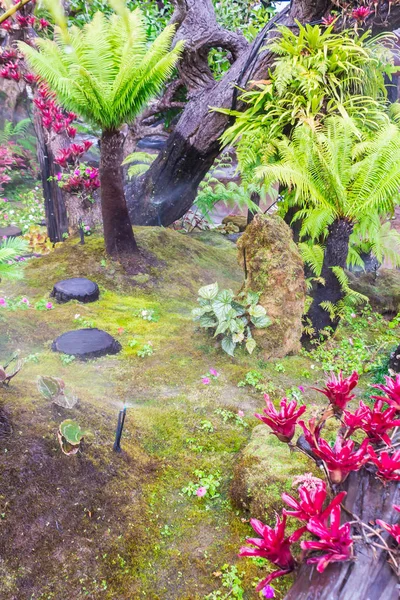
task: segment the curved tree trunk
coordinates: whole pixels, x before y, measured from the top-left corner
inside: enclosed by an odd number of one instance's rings
[[[180,75],[188,91],[189,100],[175,129],[170,136],[166,146],[146,174],[129,185],[127,189],[127,200],[132,223],[139,225],[169,225],[183,216],[192,205],[196,196],[198,186],[220,152],[219,138],[229,124],[229,118],[211,111],[211,107],[229,108],[236,105],[237,91],[234,86],[245,87],[250,80],[265,79],[273,59],[271,53],[259,51],[267,38],[276,34],[276,24],[294,25],[296,19],[303,24],[317,22],[332,10],[337,10],[337,4],[326,0],[292,0],[290,7],[275,17],[260,33],[250,47],[231,32],[227,32],[217,25],[211,0],[172,0],[176,8],[172,21],[179,26],[176,39],[185,39],[187,43],[180,69]],[[372,26],[374,32],[395,30],[400,24],[400,4],[383,0],[367,20],[366,26]],[[209,49],[219,47],[230,50],[234,62],[223,80],[215,82],[206,63]],[[389,6],[392,10],[388,19]]]
[[[338,322],[337,318],[332,320],[328,311],[321,307],[321,302],[328,302],[335,304],[344,297],[342,288],[338,279],[332,270],[332,267],[338,267],[345,268],[348,254],[350,236],[353,229],[352,223],[345,219],[338,219],[329,226],[329,231],[326,241],[323,264],[321,276],[326,283],[315,283],[312,293],[313,301],[307,315],[311,321],[316,334],[320,331],[328,327],[336,329]]]
[[[101,136],[100,151],[100,167],[101,201],[105,244],[107,253],[115,257],[129,255],[138,251],[129,216],[124,192],[122,170],[124,136],[118,131],[104,131]]]
[[[284,600],[399,600],[398,580],[388,561],[388,552],[373,545],[373,541],[382,545],[378,537],[363,537],[371,531],[357,526],[354,532],[364,538],[355,543],[355,561],[349,562],[337,563],[327,567],[323,573],[318,573],[314,565],[302,565],[294,584]],[[351,473],[343,486],[348,493],[344,503],[345,508],[358,517],[365,523],[371,525],[377,518],[389,523],[397,523],[399,514],[393,509],[393,504],[398,504],[400,500],[400,490],[397,482],[389,482],[386,486],[365,468],[360,471]],[[389,534],[383,533],[382,537],[390,544]],[[353,520],[350,514],[346,520]]]

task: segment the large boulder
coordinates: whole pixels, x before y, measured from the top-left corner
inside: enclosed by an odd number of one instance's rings
[[[298,249],[293,240],[291,228],[278,216],[257,215],[238,241],[239,260],[245,271],[244,291],[252,290],[261,294],[260,301],[273,323],[266,329],[254,330],[253,334],[258,346],[263,349],[265,358],[278,358],[301,351],[300,339],[302,334],[302,316],[304,312],[306,296],[306,288],[303,262]]]
[[[283,504],[281,498],[282,492],[292,492],[293,477],[298,476],[316,469],[311,461],[301,453],[291,453],[287,445],[279,441],[263,423],[253,429],[249,444],[243,450],[234,471],[234,475],[230,489],[230,494],[233,504],[253,517],[263,520],[266,515],[272,516],[274,511],[281,511]]]
[[[376,273],[367,272],[357,276],[351,273],[348,273],[350,288],[367,296],[373,310],[384,315],[395,316],[400,310],[400,271],[393,269],[386,269],[382,268]]]

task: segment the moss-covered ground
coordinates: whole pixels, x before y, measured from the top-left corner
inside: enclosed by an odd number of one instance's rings
[[[249,386],[237,387],[249,371],[257,371],[276,398],[292,387],[321,383],[322,371],[306,357],[288,357],[276,363],[266,363],[257,351],[251,357],[239,351],[233,360],[220,350],[217,342],[195,328],[190,313],[196,302],[198,287],[218,280],[220,287],[240,288],[243,276],[237,264],[235,247],[218,234],[189,236],[159,228],[136,229],[139,244],[152,258],[146,271],[133,277],[105,256],[102,239],[93,236],[82,246],[73,238],[47,256],[27,262],[22,281],[0,282],[0,298],[27,297],[31,306],[49,295],[55,281],[74,276],[87,276],[100,284],[100,301],[85,306],[72,302],[46,310],[0,308],[0,365],[18,350],[27,361],[8,389],[0,388],[0,598],[6,600],[88,599],[103,600],[196,600],[223,589],[222,599],[230,590],[221,586],[221,567],[226,564],[239,566],[245,598],[255,598],[254,583],[266,571],[247,559],[237,559],[237,552],[249,532],[248,515],[233,502],[231,481],[242,450],[249,440],[252,428],[259,423],[252,414],[263,407],[262,393]],[[68,363],[50,350],[52,340],[65,331],[89,325],[104,329],[121,341],[121,354],[86,362],[75,360]],[[295,471],[304,472],[304,462],[295,455],[273,452],[266,480],[272,503],[264,509],[269,520],[283,485],[287,488]],[[71,411],[47,402],[37,391],[37,375],[59,376],[80,400]],[[62,455],[56,434],[60,421],[71,417],[92,433],[77,456]],[[216,498],[189,496],[181,489],[199,481],[196,470],[219,484]],[[111,451],[118,414],[123,405],[128,407],[121,454]],[[206,386],[200,378],[214,367],[221,375]],[[135,315],[142,309],[153,309],[156,321],[147,321]],[[141,358],[136,352],[150,343],[154,354]],[[314,392],[305,393],[310,405],[316,402]],[[278,597],[282,597],[285,584],[278,584]],[[235,418],[238,410],[245,412],[243,420]]]

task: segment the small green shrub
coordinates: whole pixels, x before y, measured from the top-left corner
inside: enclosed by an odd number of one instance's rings
[[[254,292],[242,293],[236,299],[232,290],[219,290],[217,281],[216,283],[200,288],[198,292],[198,300],[200,307],[193,310],[192,313],[194,320],[199,322],[200,327],[214,329],[214,337],[220,336],[222,349],[229,355],[233,357],[236,346],[244,343],[247,350],[251,355],[257,345],[251,333],[251,327],[260,328],[265,328],[272,324],[264,308],[258,304],[259,294]]]

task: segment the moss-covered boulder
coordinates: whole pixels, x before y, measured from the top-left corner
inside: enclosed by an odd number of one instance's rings
[[[231,499],[235,506],[247,512],[254,518],[264,519],[268,515],[272,516],[274,511],[280,511],[282,507],[281,493],[291,491],[293,477],[309,472],[312,468],[312,464],[302,453],[291,453],[287,445],[279,441],[275,436],[271,434],[267,426],[260,424],[253,429],[251,438],[249,443],[243,451],[235,468],[230,490]]]
[[[400,311],[400,271],[392,269],[381,269],[376,273],[365,273],[358,275],[348,273],[351,288],[358,292],[363,294],[368,297],[371,305],[374,310],[382,314],[395,315]]]
[[[304,310],[306,295],[306,289],[303,262],[297,247],[293,240],[291,229],[280,217],[276,216],[257,215],[248,227],[238,242],[239,254],[239,261],[244,268],[246,278],[244,286],[245,292],[250,290],[261,293],[260,303],[266,310],[273,323],[266,329],[254,330],[254,337],[257,343],[264,351],[265,358],[278,358],[300,351],[300,340],[302,332],[302,317]]]
[[[227,225],[231,224],[238,228],[238,232],[244,232],[247,226],[247,217],[242,215],[227,215],[222,221],[222,225]]]

